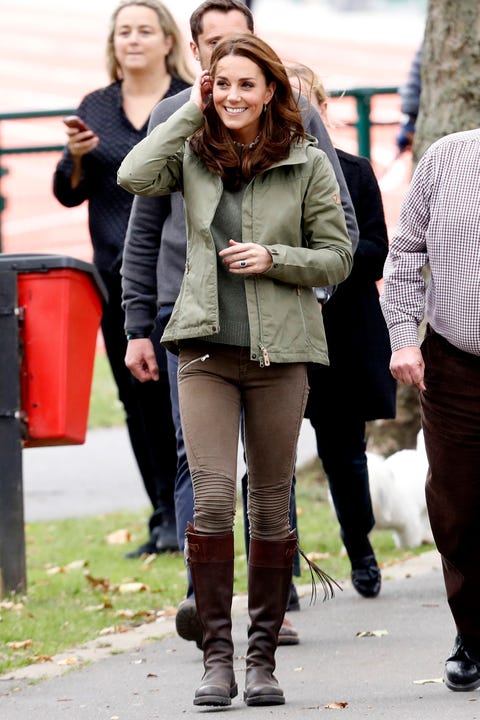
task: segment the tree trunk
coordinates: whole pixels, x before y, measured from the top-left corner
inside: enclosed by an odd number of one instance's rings
[[[446,134],[480,127],[480,3],[476,0],[429,0],[422,57],[420,109],[417,121],[413,150],[414,154],[414,165],[433,142]],[[399,384],[397,395],[397,416],[395,420],[379,421],[368,424],[369,449],[388,456],[399,449],[415,447],[417,433],[420,427],[420,415],[417,389]]]
[[[420,110],[416,127],[414,146],[414,154],[417,161],[431,143],[449,133],[480,127],[480,4],[475,0],[429,0],[422,59],[422,88],[420,102]]]

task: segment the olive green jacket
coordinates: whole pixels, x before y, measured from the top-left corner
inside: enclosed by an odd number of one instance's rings
[[[257,243],[267,247],[273,259],[273,266],[266,273],[246,276],[245,287],[251,340],[250,345],[251,358],[267,365],[271,362],[314,362],[328,364],[328,355],[320,309],[312,288],[337,284],[347,277],[352,265],[351,243],[347,231],[336,178],[327,156],[315,146],[316,140],[309,138],[305,143],[292,145],[290,156],[252,179],[245,190],[242,208],[242,241]],[[121,164],[118,174],[118,184],[132,193],[145,196],[163,195],[180,190],[184,196],[188,238],[185,272],[180,293],[161,341],[172,351],[180,340],[210,336],[218,332],[220,320],[218,307],[216,250],[210,229],[223,189],[223,184],[190,149],[187,138],[203,124],[203,114],[195,103],[188,102],[132,149]]]

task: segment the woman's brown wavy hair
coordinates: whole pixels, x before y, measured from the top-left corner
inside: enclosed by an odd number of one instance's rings
[[[193,151],[204,161],[211,172],[219,176],[228,188],[235,189],[275,163],[288,157],[292,143],[301,141],[306,137],[300,112],[284,65],[273,49],[266,43],[253,34],[246,33],[229,36],[217,45],[211,57],[210,73],[214,81],[218,62],[225,56],[241,56],[249,59],[259,67],[265,77],[267,85],[275,83],[274,94],[260,118],[260,127],[259,140],[254,147],[241,150],[236,146],[230,132],[220,119],[212,102],[208,104],[204,112],[204,126],[191,136],[190,145]]]

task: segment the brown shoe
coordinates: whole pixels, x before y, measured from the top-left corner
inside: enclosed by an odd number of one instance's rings
[[[299,644],[299,636],[297,631],[292,624],[288,619],[284,618],[283,622],[279,631],[278,640],[278,645],[294,645]]]

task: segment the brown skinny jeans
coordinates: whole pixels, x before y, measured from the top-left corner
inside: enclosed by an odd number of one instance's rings
[[[277,541],[289,535],[289,501],[298,439],[308,392],[306,363],[273,364],[263,368],[250,359],[249,348],[196,341],[182,345],[179,357],[178,384],[182,427],[194,492],[194,517],[196,531],[207,534],[223,534],[233,530],[237,493],[237,458],[240,422],[243,409],[246,455],[249,477],[248,510],[251,538]]]

